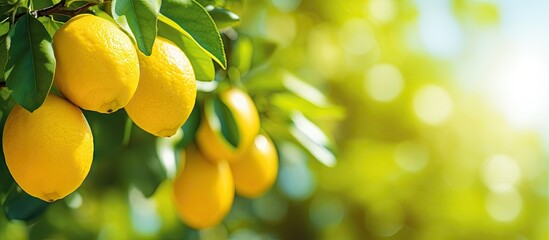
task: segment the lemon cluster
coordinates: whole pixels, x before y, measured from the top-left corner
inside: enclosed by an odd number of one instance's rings
[[[174,44],[162,38],[156,39],[151,56],[146,56],[137,51],[133,41],[113,23],[105,19],[88,14],[82,14],[72,18],[57,30],[53,38],[53,45],[56,61],[54,84],[63,96],[49,94],[41,107],[32,113],[17,105],[11,111],[6,121],[3,136],[3,148],[7,167],[17,184],[27,193],[42,200],[51,202],[64,197],[76,190],[83,182],[91,167],[93,156],[93,137],[89,126],[80,108],[101,113],[111,113],[124,108],[135,124],[144,130],[156,136],[165,137],[173,135],[184,124],[191,112],[196,98],[196,84],[193,69],[185,54]]]
[[[92,132],[81,109],[108,114],[124,108],[128,115],[137,126],[158,137],[173,136],[186,121],[194,107],[197,93],[195,77],[191,64],[182,50],[168,40],[157,36],[150,57],[139,52],[130,38],[112,22],[89,14],[75,16],[57,30],[53,38],[53,47],[57,63],[53,82],[62,96],[49,94],[41,107],[31,113],[16,104],[6,120],[3,136],[3,148],[8,169],[19,186],[30,195],[50,202],[63,198],[77,189],[82,183],[90,171],[94,149]],[[203,119],[196,133],[196,143],[180,153],[184,162],[173,183],[174,200],[181,219],[192,228],[205,228],[218,224],[227,214],[232,206],[235,192],[245,197],[253,198],[261,195],[273,185],[278,171],[278,157],[274,144],[266,135],[260,133],[260,122],[258,112],[251,98],[244,91],[234,88],[229,88],[219,93],[219,98],[229,110],[234,118],[239,137],[237,145],[231,145],[216,126]],[[32,145],[32,151],[27,150]]]
[[[276,149],[271,140],[264,133],[259,133],[260,127],[258,112],[251,98],[244,92],[235,88],[230,88],[220,93],[220,99],[228,107],[235,119],[239,136],[239,142],[235,148],[225,139],[219,129],[213,128],[204,116],[196,135],[196,146],[190,147],[183,151],[180,156],[184,163],[174,182],[173,187],[177,210],[182,220],[189,226],[200,229],[216,225],[226,216],[232,205],[235,192],[244,197],[253,198],[261,195],[271,188],[276,179],[278,168],[278,157]]]

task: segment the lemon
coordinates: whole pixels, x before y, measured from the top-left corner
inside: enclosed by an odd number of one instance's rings
[[[89,172],[92,163],[93,153],[93,137],[89,126],[80,109],[63,98],[49,94],[42,106],[32,113],[27,111],[18,105],[13,108],[6,121],[3,133],[3,147],[6,164],[13,178],[22,189],[29,194],[45,201],[51,202],[64,197],[76,190],[81,184]]]
[[[218,162],[213,162],[206,160],[202,154],[195,148],[189,147],[186,151],[181,153],[181,159],[186,159],[182,170],[176,177],[173,185],[176,207],[181,218],[186,224],[194,228],[199,229],[205,228],[217,225],[226,215],[229,211],[232,205],[234,196],[234,185],[230,169],[228,163],[224,161]]]
[[[53,46],[56,60],[55,81],[56,86],[65,97],[75,104],[84,109],[104,113],[111,113],[125,106],[130,100],[136,90],[139,79],[139,65],[137,53],[133,44],[129,37],[110,21],[88,14],[82,14],[72,18],[57,30],[53,38]]]
[[[264,135],[258,135],[255,139],[253,145],[241,156],[239,161],[230,164],[233,176],[236,191],[239,195],[251,198],[259,196],[271,188],[276,179],[278,168],[278,156],[275,148],[272,142]]]
[[[196,85],[194,71],[186,55],[175,45],[171,42],[158,36],[153,47],[151,56],[145,56],[139,52],[140,72],[140,78],[137,90],[131,100],[125,108],[129,116],[137,126],[150,133],[156,136],[167,137],[174,135],[177,131],[185,122],[189,116],[193,108],[196,97]]]
[[[227,106],[233,116],[236,123],[236,127],[238,132],[239,140],[237,147],[232,146],[223,136],[220,129],[214,129],[208,121],[209,117],[207,111],[197,131],[196,140],[199,148],[211,161],[218,161],[227,160],[232,162],[238,160],[238,156],[251,145],[255,137],[259,131],[259,117],[257,109],[252,100],[245,92],[236,88],[230,88],[221,92],[219,96],[221,101]]]

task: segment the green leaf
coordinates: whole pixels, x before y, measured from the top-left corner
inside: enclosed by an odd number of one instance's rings
[[[214,21],[218,29],[224,29],[222,28],[232,27],[236,25],[240,22],[240,20],[239,16],[232,12],[226,9],[222,8],[213,7],[209,7],[205,9],[207,9],[210,15]]]
[[[335,154],[333,152],[333,145],[326,135],[319,127],[304,116],[304,115],[297,111],[295,111],[290,116],[292,124],[289,130],[292,136],[306,149],[310,152],[312,156],[325,165],[329,167],[335,166],[336,162]]]
[[[8,219],[13,220],[30,220],[42,214],[50,204],[32,196],[14,187],[9,193],[3,205],[5,215]]]
[[[331,104],[323,105],[317,105],[305,99],[290,92],[283,92],[281,93],[276,93],[269,96],[269,101],[272,105],[277,107],[287,113],[290,113],[296,110],[298,110],[308,117],[315,119],[321,119],[340,120],[344,119],[345,115],[345,110],[343,107]]]
[[[50,6],[54,4],[52,0],[31,0],[32,8],[34,10],[45,8]]]
[[[5,75],[8,88],[13,91],[12,95],[15,101],[30,112],[32,112],[41,106],[45,99],[52,85],[56,61],[55,60],[52,45],[52,40],[48,32],[42,23],[28,14],[26,14],[18,20],[10,32],[10,40],[11,44],[8,51],[8,58]]]
[[[214,22],[206,10],[200,4],[193,0],[189,2],[184,0],[164,0],[161,7],[160,12],[169,20],[163,20],[166,22],[172,21],[173,23],[181,28],[183,33],[187,33],[201,46],[210,53],[212,58],[224,69],[226,69],[226,58],[222,40]]]
[[[108,13],[102,10],[101,9],[98,5],[94,6],[89,9],[93,12],[93,14],[97,16],[105,19],[115,24],[118,24]]]
[[[20,1],[18,0],[6,0],[8,1],[3,0],[5,1],[0,1],[0,17],[2,21],[4,17],[9,17],[14,10],[20,5]]]
[[[253,53],[253,46],[251,40],[245,36],[241,36],[235,44],[233,50],[231,58],[231,64],[239,69],[241,74],[244,75],[248,72],[251,66]]]
[[[205,7],[209,5],[214,5],[216,4],[216,0],[197,0],[198,3]],[[189,0],[188,0],[189,2],[191,1]]]
[[[52,38],[55,33],[63,24],[62,22],[59,22],[51,18],[47,17],[42,17],[38,19],[44,26]]]
[[[167,177],[166,170],[161,162],[157,152],[157,138],[134,125],[132,129],[132,133],[129,148],[123,152],[122,161],[122,165],[125,168],[123,172],[124,178],[128,180],[128,184],[135,187],[142,192],[145,197],[149,197],[152,196],[158,187]]]
[[[5,88],[1,88],[0,91],[0,132],[3,132],[5,122],[14,105],[16,104],[12,98],[9,89]],[[11,175],[9,171],[5,162],[5,156],[2,150],[0,153],[0,184],[0,193],[7,193],[10,189],[14,183],[14,180]],[[0,137],[0,147],[2,144],[3,138]]]
[[[193,68],[195,75],[196,79],[204,81],[212,81],[215,77],[215,69],[212,61],[209,55],[191,38],[186,35],[181,33],[167,24],[159,20],[158,25],[158,35],[167,39],[171,41],[179,47],[185,54],[188,58]]]
[[[4,82],[5,81],[4,74],[5,66],[7,61],[8,55],[7,40],[6,42],[7,37],[6,35],[4,36],[0,36],[0,82]]]
[[[92,111],[83,111],[84,115],[86,118],[92,131],[94,143],[94,159],[101,159],[110,156],[116,152],[116,150],[120,148],[123,143],[123,139],[125,132],[125,128],[124,128],[128,115],[123,111],[117,111],[111,114],[103,114]]]
[[[277,47],[275,43],[265,39],[257,38],[253,38],[252,41],[254,48],[253,47],[254,50],[251,62],[251,66],[258,66],[268,61],[270,58],[274,53]]]
[[[240,138],[239,134],[238,127],[236,120],[231,111],[221,100],[218,95],[207,102],[204,110],[206,119],[214,132],[222,135],[219,135],[229,144],[234,148],[238,148],[240,142]]]
[[[179,149],[183,149],[184,148],[190,143],[193,141],[200,122],[200,108],[198,103],[196,103],[189,117],[181,128],[183,135],[182,139],[175,145],[175,148]]]
[[[112,14],[114,19],[123,29],[132,34],[140,51],[144,53],[145,55],[150,56],[152,52],[152,47],[156,38],[157,28],[157,19],[159,14],[161,2],[160,0],[113,0],[112,5]]]
[[[4,36],[5,35],[9,32],[10,28],[9,22],[5,22],[5,23],[0,24],[0,36]]]

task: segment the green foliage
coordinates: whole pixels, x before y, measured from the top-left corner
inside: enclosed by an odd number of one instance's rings
[[[214,131],[222,134],[222,136],[218,136],[226,140],[234,149],[238,148],[240,143],[240,139],[239,128],[237,124],[236,119],[232,112],[226,104],[225,104],[217,95],[206,101],[204,108],[204,116],[211,127]]]
[[[183,149],[193,141],[199,125],[201,120],[201,114],[200,109],[202,108],[200,107],[197,102],[194,107],[192,112],[188,119],[185,123],[181,128],[181,132],[183,133],[183,137],[181,139],[175,146],[176,149]]]
[[[190,2],[181,0],[164,0],[162,4],[160,11],[163,15],[172,20],[173,22],[187,33],[212,55],[212,57],[222,68],[226,69],[226,59],[222,41],[215,24],[213,20],[206,10],[198,3],[194,0]]]
[[[9,17],[11,13],[15,11],[21,4],[22,1],[20,0],[7,0],[5,1],[1,1],[0,4],[0,21],[2,21],[5,19],[3,18]]]
[[[240,18],[234,13],[228,10],[223,8],[214,7],[210,7],[206,9],[208,10],[208,12],[214,21],[218,29],[223,29],[229,27],[233,27],[237,25],[240,21]]]
[[[42,214],[50,204],[37,198],[31,196],[14,186],[7,196],[4,202],[3,207],[5,215],[8,219],[17,220],[30,220]]]
[[[11,30],[9,36],[11,43],[8,52],[8,60],[5,67],[5,76],[8,87],[13,91],[13,98],[23,107],[31,112],[39,108],[44,101],[53,83],[53,75],[55,68],[55,60],[53,50],[51,37],[42,23],[35,18],[28,14],[24,14],[17,22]]]
[[[122,173],[124,178],[127,182],[128,186],[132,186],[140,190],[145,197],[149,197],[154,194],[157,188],[167,177],[166,172],[157,153],[157,149],[156,138],[140,129],[134,125],[132,132],[131,139],[126,149],[122,151],[120,156],[121,160],[120,164],[126,169]]]
[[[195,77],[199,80],[206,81],[210,81],[214,79],[215,75],[215,69],[211,58],[207,51],[203,48],[192,38],[188,34],[184,34],[179,31],[175,28],[171,26],[167,23],[163,21],[158,21],[158,35],[167,39],[171,41],[184,51],[185,55],[189,58],[195,74]]]
[[[56,19],[45,17],[37,19],[44,25],[44,26],[52,38],[56,31],[61,27],[63,23],[55,20]]]
[[[56,31],[75,14],[91,13],[117,24],[135,43],[138,51],[150,56],[156,36],[170,40],[184,52],[191,62],[197,81],[198,94],[196,104],[189,118],[176,136],[169,139],[159,139],[145,132],[132,123],[124,110],[108,115],[83,111],[94,136],[94,161],[92,169],[84,185],[66,203],[87,195],[84,200],[105,197],[102,190],[112,188],[117,192],[138,191],[149,201],[161,194],[162,185],[171,179],[177,171],[166,158],[166,149],[174,155],[193,143],[196,132],[203,117],[221,134],[232,147],[239,147],[240,138],[235,116],[218,96],[220,90],[230,86],[244,88],[252,97],[260,112],[263,132],[271,136],[275,142],[291,142],[325,165],[332,167],[335,163],[334,151],[335,145],[325,130],[313,122],[318,116],[341,118],[344,113],[328,101],[326,96],[297,78],[288,80],[289,72],[277,69],[273,75],[263,72],[277,49],[277,44],[261,37],[249,35],[239,30],[240,17],[226,6],[241,1],[203,0],[124,0],[102,1],[93,0],[71,1],[8,0],[0,2],[0,83],[0,114],[2,127],[13,106],[19,104],[31,112],[39,108],[49,93],[59,94],[53,85],[56,62],[52,46],[52,39]],[[6,219],[30,221],[47,218],[44,214],[50,205],[50,211],[58,211],[70,220],[72,210],[63,203],[47,203],[30,196],[19,188],[9,173],[2,154],[0,160],[0,195]],[[49,225],[40,225],[42,232],[51,233],[58,223],[53,222]],[[57,9],[44,15],[39,15],[53,6]],[[185,229],[185,235],[189,236],[198,232]],[[179,230],[167,235],[180,237]],[[262,73],[266,76],[262,81],[256,81]],[[178,157],[173,157],[173,165],[177,166]],[[89,236],[80,232],[74,236]],[[4,235],[0,225],[0,237]]]
[[[130,34],[137,43],[139,50],[148,56],[152,53],[152,46],[153,46],[157,31],[157,20],[160,10],[161,0],[113,0],[111,4],[112,6],[112,14],[115,21],[125,30]]]
[[[3,24],[1,25],[0,26],[0,74],[0,81],[2,82],[6,81],[3,73],[8,57],[7,39],[8,35],[7,37],[8,24]],[[6,32],[2,33],[5,28]]]

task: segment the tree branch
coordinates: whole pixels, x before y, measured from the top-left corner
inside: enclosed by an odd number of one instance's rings
[[[95,5],[97,5],[97,3],[93,3],[89,2],[80,7],[73,9],[68,9],[64,8],[64,6],[66,2],[66,0],[61,0],[60,2],[49,7],[32,11],[30,13],[32,16],[36,18],[44,16],[57,15],[61,15],[65,16],[72,17],[85,12],[91,7]],[[25,13],[21,14],[19,14],[15,16],[15,21],[24,15]]]

